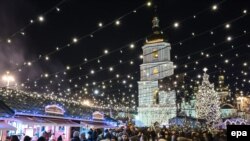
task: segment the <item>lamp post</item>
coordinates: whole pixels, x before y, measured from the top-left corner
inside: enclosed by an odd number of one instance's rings
[[[8,88],[10,84],[10,82],[14,82],[15,80],[14,76],[10,75],[8,71],[6,75],[5,73],[2,77],[2,80],[7,83],[6,87]]]

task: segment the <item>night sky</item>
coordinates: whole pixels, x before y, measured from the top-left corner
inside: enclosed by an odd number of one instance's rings
[[[203,74],[202,68],[207,67],[211,82],[217,84],[219,74],[224,74],[225,82],[231,89],[233,93],[249,94],[250,86],[249,68],[250,50],[250,38],[249,33],[250,27],[249,10],[250,2],[246,0],[163,0],[153,1],[151,6],[147,6],[147,1],[143,0],[75,0],[13,0],[11,1],[0,1],[0,74],[4,75],[7,71],[15,77],[15,82],[10,82],[10,87],[28,92],[36,92],[48,95],[74,99],[81,97],[91,101],[96,100],[95,105],[111,105],[132,107],[137,104],[138,88],[136,82],[140,80],[139,71],[139,65],[143,62],[140,58],[142,51],[141,47],[145,42],[146,37],[152,34],[152,21],[155,5],[157,5],[157,12],[166,41],[172,45],[171,58],[176,66],[174,78],[178,75],[186,74],[185,79],[188,87],[201,80],[198,76]],[[0,86],[5,88],[6,82],[0,81]],[[40,22],[38,16],[43,16],[44,21]],[[73,42],[74,37],[78,42]],[[119,19],[120,25],[116,24]],[[180,26],[175,27],[176,23]]]

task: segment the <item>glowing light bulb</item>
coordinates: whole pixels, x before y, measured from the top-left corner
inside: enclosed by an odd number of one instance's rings
[[[214,11],[218,9],[218,7],[215,3],[212,7],[212,11],[213,9]]]
[[[143,55],[140,55],[139,58],[142,59],[143,59]]]
[[[49,58],[48,55],[47,57],[46,55],[45,60],[47,60],[48,62]]]
[[[78,41],[78,40],[75,36],[73,39],[74,44],[75,43],[79,42]]]
[[[41,23],[42,22],[44,21],[44,17],[43,16],[39,16],[38,19]]]
[[[104,54],[108,54],[108,50],[106,48],[104,51]]]
[[[115,23],[117,26],[120,25],[120,21],[118,19]]]
[[[7,39],[7,43],[11,43],[11,39]]]
[[[147,2],[147,6],[149,7],[153,4],[150,2],[151,1]]]
[[[196,77],[201,78],[201,75],[200,74]]]
[[[231,41],[232,39],[231,35],[230,37],[229,35],[227,38],[227,41]]]
[[[175,22],[174,25],[175,28],[178,28],[179,27],[179,23],[177,22]]]
[[[111,67],[110,66],[109,71],[113,71],[113,67]]]
[[[30,66],[33,64],[30,62],[27,63],[29,67]]]
[[[243,13],[246,14],[247,12],[246,8],[245,10],[244,8]]]
[[[97,25],[100,27],[104,26],[103,25],[101,22]]]
[[[94,90],[94,94],[99,94],[99,91],[98,90]]]
[[[230,28],[230,24],[226,24],[225,27],[225,28],[229,29],[227,28]]]
[[[206,73],[208,69],[206,67],[202,70]]]
[[[130,44],[130,48],[133,49],[135,47],[134,44]]]
[[[93,70],[91,70],[91,74],[94,74],[96,72]]]

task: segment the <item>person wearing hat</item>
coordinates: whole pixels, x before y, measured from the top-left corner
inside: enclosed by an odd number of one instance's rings
[[[74,131],[73,136],[74,137],[70,140],[73,141],[80,141],[79,135],[80,135],[79,131]]]
[[[31,138],[29,136],[25,136],[23,140],[24,141],[31,141]]]
[[[121,138],[121,141],[129,141],[129,138],[127,133],[124,133]]]

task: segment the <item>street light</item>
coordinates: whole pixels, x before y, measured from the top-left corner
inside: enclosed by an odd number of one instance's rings
[[[8,73],[2,76],[2,80],[5,82],[7,82],[7,87],[9,87],[10,82],[14,82],[15,80],[14,76],[13,76]]]

